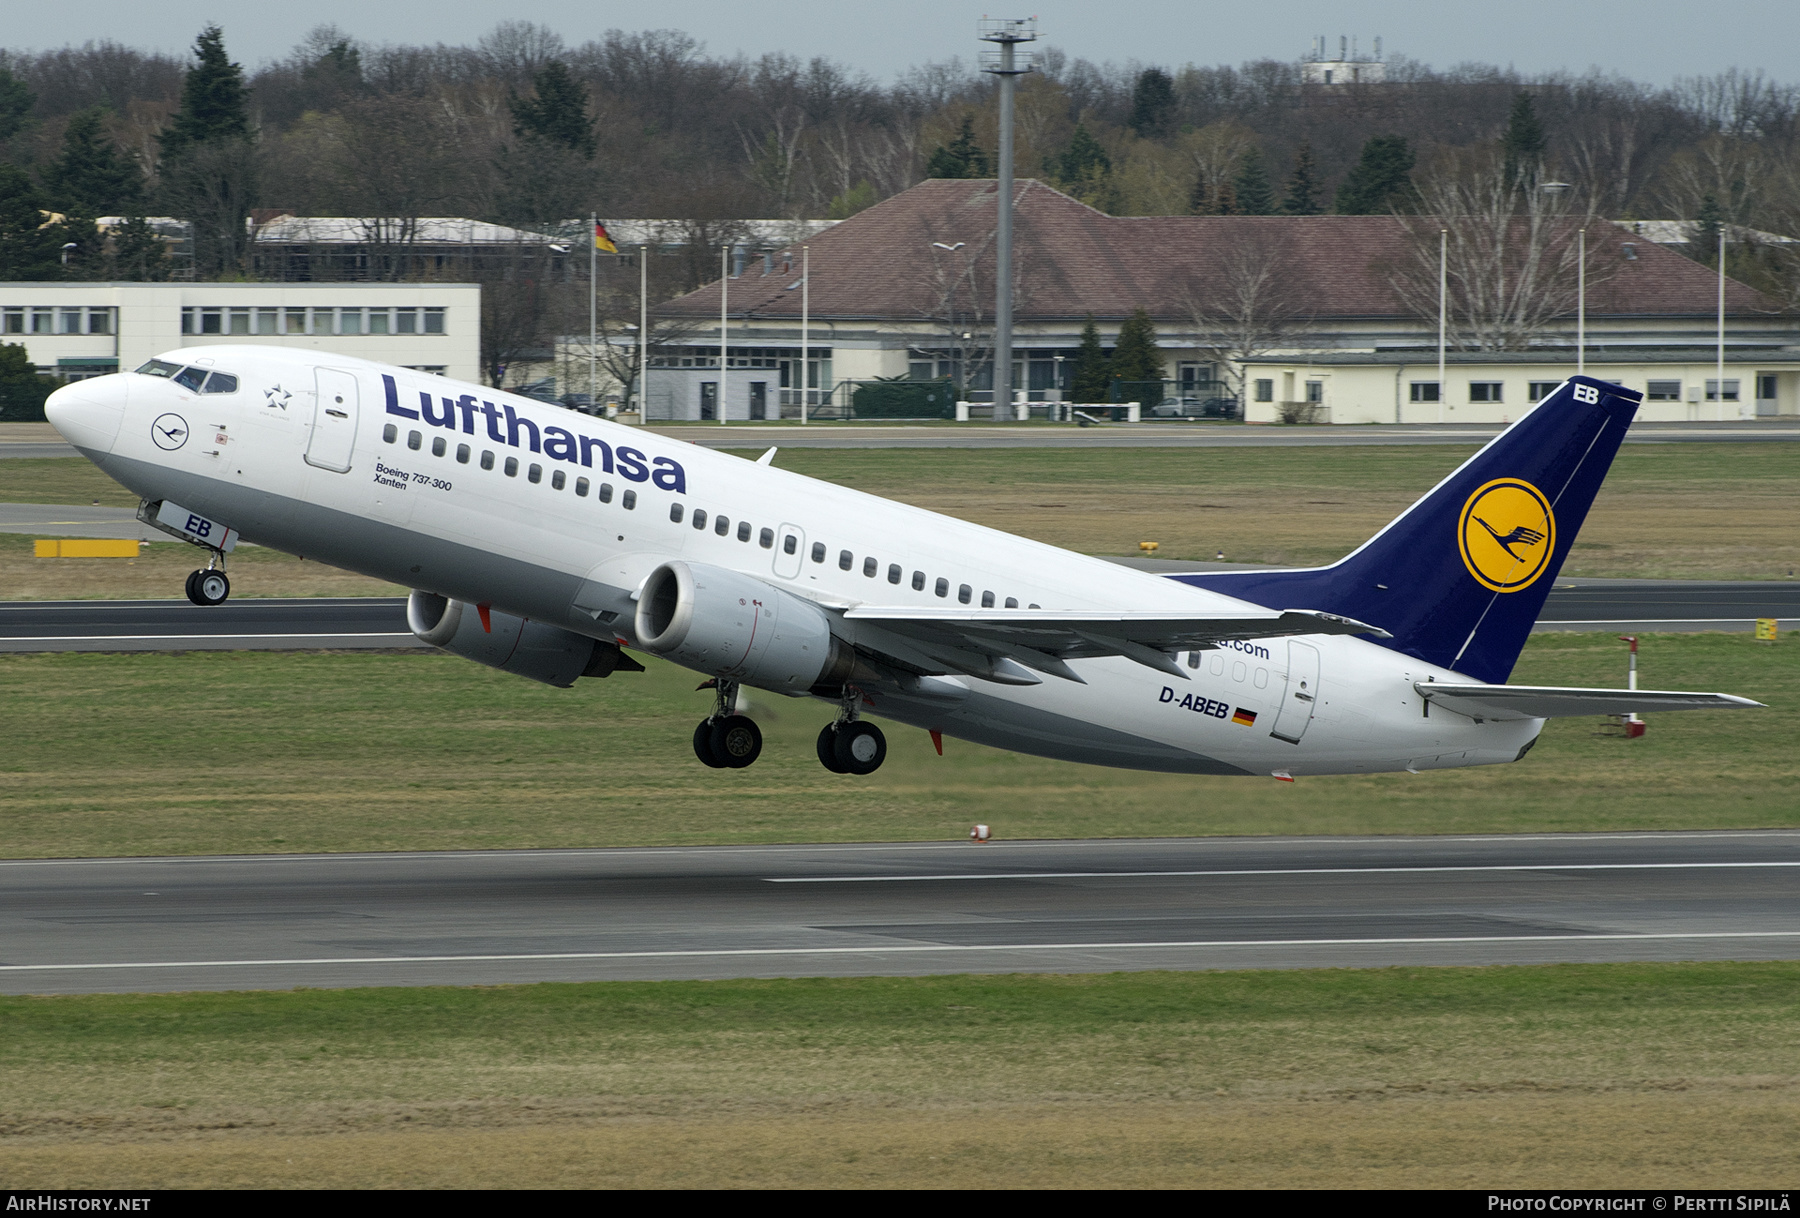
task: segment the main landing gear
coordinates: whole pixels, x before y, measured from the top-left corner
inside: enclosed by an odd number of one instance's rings
[[[747,716],[735,713],[737,683],[720,679],[712,683],[717,699],[715,712],[696,727],[693,739],[694,752],[701,762],[712,768],[744,768],[756,761],[762,749],[762,735],[756,723]]]
[[[216,551],[207,568],[194,571],[187,577],[185,589],[187,598],[197,606],[216,606],[225,602],[230,593],[230,582]]]
[[[875,725],[861,721],[858,716],[859,691],[847,686],[837,719],[822,729],[817,740],[817,758],[827,770],[840,774],[867,775],[879,768],[885,759],[887,748],[884,735]]]

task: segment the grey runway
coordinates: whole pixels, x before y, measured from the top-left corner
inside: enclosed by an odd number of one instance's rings
[[[90,651],[271,650],[425,648],[405,626],[405,602],[397,598],[241,598],[207,609],[179,600],[0,602],[0,652]],[[1784,630],[1800,624],[1800,583],[1600,580],[1569,580],[1553,589],[1537,627],[1538,631],[1748,631],[1756,617],[1776,617]],[[1182,564],[1161,560],[1129,560],[1132,565],[1174,570],[1220,567],[1228,564]]]
[[[506,983],[565,980],[1490,964],[1494,963],[1800,958],[1800,831],[1415,838],[1235,839],[743,847],[0,862],[0,992],[27,993]]]

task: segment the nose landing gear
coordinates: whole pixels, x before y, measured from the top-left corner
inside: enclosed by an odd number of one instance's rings
[[[762,749],[761,731],[753,720],[735,712],[737,683],[719,680],[712,683],[717,693],[717,706],[714,713],[696,727],[693,739],[694,753],[702,763],[712,768],[745,768],[756,761]]]
[[[222,567],[210,567],[192,572],[187,578],[185,590],[187,598],[197,606],[214,606],[224,603],[230,594],[230,580]]]

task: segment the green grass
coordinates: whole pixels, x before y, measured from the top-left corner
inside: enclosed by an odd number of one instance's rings
[[[559,691],[439,654],[0,655],[0,699],[8,709],[8,745],[0,772],[0,855],[22,857],[870,840],[953,840],[984,820],[1003,838],[1249,834],[1419,833],[1769,827],[1800,825],[1800,761],[1790,744],[1800,726],[1800,649],[1715,634],[1646,637],[1640,658],[1647,687],[1729,691],[1770,703],[1768,709],[1653,715],[1648,736],[1633,742],[1598,734],[1600,719],[1553,720],[1530,757],[1514,765],[1429,773],[1275,780],[1148,774],[1039,759],[949,740],[940,759],[923,731],[889,724],[890,760],[869,779],[828,774],[815,762],[812,739],[832,713],[824,703],[759,696],[753,711],[768,739],[763,758],[748,771],[708,771],[691,757],[691,728],[710,706],[693,673],[664,664]],[[1621,685],[1625,649],[1607,634],[1534,636],[1513,676],[1514,683]]]
[[[1800,963],[1757,963],[671,982],[0,999],[0,1171],[14,1187],[257,1184],[1137,1183],[1456,1184],[1778,1187],[1799,1137]]]

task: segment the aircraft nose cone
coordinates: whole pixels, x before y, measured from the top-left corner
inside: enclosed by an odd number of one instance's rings
[[[125,412],[128,382],[122,377],[114,375],[81,381],[62,387],[51,394],[45,405],[46,418],[66,440],[92,458],[97,458],[110,452],[119,432]]]

